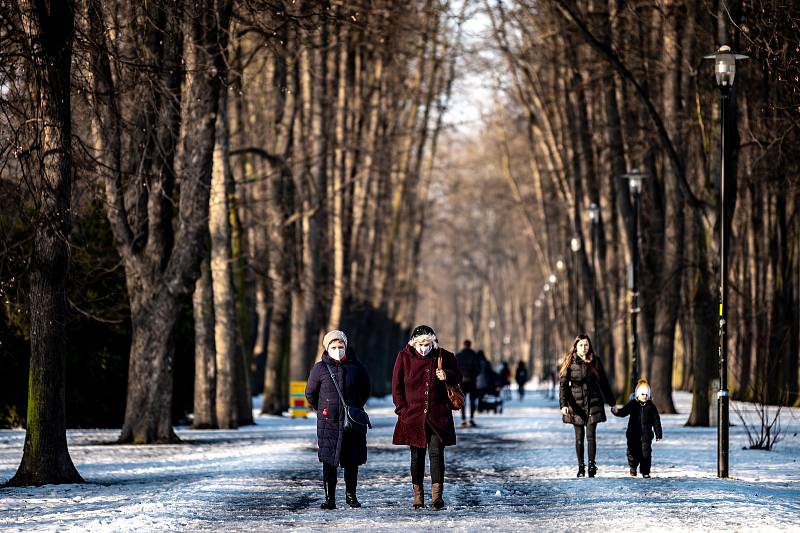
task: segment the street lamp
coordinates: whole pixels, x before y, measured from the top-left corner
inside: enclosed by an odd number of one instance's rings
[[[595,279],[597,275],[596,262],[596,254],[597,246],[596,237],[597,227],[599,220],[599,207],[596,203],[592,202],[588,209],[591,228],[592,258],[591,294],[592,296],[592,320],[593,330],[592,341],[596,347],[599,346],[597,335],[597,317],[596,290]]]
[[[629,181],[630,190],[634,198],[634,209],[632,235],[632,262],[630,270],[629,285],[631,296],[630,312],[631,320],[631,392],[635,391],[636,384],[639,377],[638,369],[639,355],[638,339],[637,316],[640,311],[638,303],[638,274],[639,252],[638,239],[639,223],[640,201],[643,180],[648,176],[636,169],[620,177]]]
[[[704,57],[715,61],[715,76],[720,95],[720,273],[719,340],[719,361],[720,389],[717,396],[718,410],[718,453],[717,457],[718,477],[723,478],[729,477],[729,393],[727,383],[727,258],[729,240],[729,219],[727,211],[728,199],[728,169],[730,165],[731,146],[729,137],[730,133],[729,117],[732,111],[732,96],[737,60],[748,59],[746,55],[733,53],[728,45],[722,45],[716,53]]]
[[[581,243],[579,238],[573,237],[570,242],[570,247],[573,253],[574,261],[575,281],[574,285],[575,295],[575,333],[576,335],[580,333],[580,290],[579,267],[578,254],[581,248]]]

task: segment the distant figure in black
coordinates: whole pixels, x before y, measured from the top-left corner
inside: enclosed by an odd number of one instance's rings
[[[506,401],[511,400],[512,395],[510,390],[511,378],[512,376],[510,366],[503,360],[501,359],[497,372],[499,383],[501,398]]]
[[[499,380],[496,373],[493,369],[491,363],[487,360],[483,351],[479,350],[477,353],[480,366],[480,370],[476,379],[476,383],[477,393],[479,397],[485,394],[494,395],[499,393],[498,387],[499,383]]]
[[[370,382],[366,369],[356,358],[353,350],[347,346],[347,338],[343,332],[336,330],[327,333],[323,340],[324,351],[320,362],[316,363],[310,372],[305,393],[309,403],[317,414],[318,458],[323,464],[323,479],[325,502],[321,505],[321,509],[336,509],[335,490],[337,482],[337,466],[343,466],[346,491],[346,502],[351,507],[361,507],[356,495],[358,467],[367,462],[366,436],[355,431],[344,431],[345,412],[331,374],[335,377],[347,405],[363,408],[370,395]]]
[[[614,396],[599,358],[595,355],[588,335],[582,334],[576,337],[570,350],[564,358],[560,371],[560,379],[559,400],[564,423],[574,424],[576,451],[578,462],[577,477],[583,477],[587,474],[584,462],[584,435],[588,446],[588,475],[593,478],[597,472],[596,459],[596,424],[607,421],[603,404],[605,400],[610,406],[614,406]]]
[[[524,399],[524,395],[525,391],[524,388],[529,376],[527,368],[524,361],[520,360],[518,363],[515,373],[515,380],[518,386],[519,401],[521,401]]]
[[[640,379],[635,390],[635,399],[622,406],[612,406],[612,413],[619,417],[630,416],[626,433],[627,443],[627,455],[631,476],[636,476],[638,466],[643,478],[650,478],[652,454],[652,440],[660,441],[662,437],[662,430],[659,413],[657,408],[651,399],[651,389],[646,379]]]
[[[464,340],[463,344],[463,348],[456,356],[458,367],[464,377],[461,386],[465,396],[469,396],[469,404],[470,410],[469,425],[475,427],[474,417],[478,398],[477,391],[476,380],[481,368],[481,362],[476,352],[471,349],[471,340]],[[465,402],[461,410],[461,427],[467,426],[466,414],[467,402]]]

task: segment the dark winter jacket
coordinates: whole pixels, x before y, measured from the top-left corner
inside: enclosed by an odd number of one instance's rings
[[[560,407],[569,407],[570,411],[569,415],[563,415],[563,422],[578,425],[594,424],[607,421],[603,404],[605,400],[610,406],[614,406],[614,396],[599,358],[595,356],[591,365],[596,372],[591,371],[589,364],[585,363],[581,358],[576,356],[574,360],[560,377]]]
[[[616,416],[623,417],[630,415],[626,436],[629,438],[641,438],[648,441],[652,441],[654,436],[658,439],[662,439],[662,430],[659,413],[657,408],[651,400],[648,400],[643,404],[636,400],[631,400],[615,413]]]
[[[370,381],[366,370],[351,352],[342,363],[333,360],[325,351],[322,356],[322,361],[315,364],[310,373],[307,383],[305,394],[311,406],[317,413],[317,433],[319,450],[318,454],[319,460],[335,466],[344,465],[361,465],[367,462],[366,437],[355,432],[344,432],[343,427],[345,413],[326,363],[331,366],[347,405],[363,408],[370,394]]]
[[[432,350],[426,357],[421,357],[414,348],[407,344],[397,355],[393,371],[392,386],[393,399],[398,417],[393,437],[393,444],[427,448],[426,429],[426,422],[440,438],[444,446],[455,445],[456,439],[453,418],[444,383],[436,377],[437,360],[440,353],[442,358],[442,365],[446,375],[446,382],[451,385],[459,385],[462,381],[462,375],[458,368],[455,355],[443,349]]]
[[[499,378],[497,374],[493,369],[491,363],[485,359],[481,359],[481,369],[476,379],[476,388],[480,391],[491,394],[494,394],[499,384]]]
[[[526,366],[518,365],[515,375],[515,380],[519,386],[525,384],[528,380],[528,372]]]
[[[476,352],[469,348],[466,348],[459,352],[456,356],[458,367],[463,376],[463,384],[474,384],[481,368],[481,361]]]

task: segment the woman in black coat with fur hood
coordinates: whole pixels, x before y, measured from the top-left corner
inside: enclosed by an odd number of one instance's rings
[[[335,509],[335,489],[337,481],[337,466],[343,466],[346,491],[346,503],[352,507],[361,507],[356,495],[358,467],[366,463],[367,459],[366,436],[358,432],[343,430],[345,412],[331,374],[335,377],[347,405],[363,408],[370,394],[370,382],[366,369],[355,357],[354,352],[347,347],[347,338],[343,332],[335,330],[327,333],[324,338],[323,343],[325,350],[320,361],[312,368],[307,383],[305,394],[310,405],[317,413],[317,432],[319,451],[318,456],[323,465],[323,475],[325,502],[320,506],[324,509]]]
[[[584,460],[584,436],[588,445],[588,475],[593,478],[597,471],[595,460],[596,452],[596,424],[606,421],[604,402],[614,407],[614,396],[600,360],[595,354],[588,336],[583,334],[576,336],[570,351],[563,360],[560,371],[560,405],[563,422],[573,424],[575,432],[576,453],[578,460],[578,478],[586,475]]]

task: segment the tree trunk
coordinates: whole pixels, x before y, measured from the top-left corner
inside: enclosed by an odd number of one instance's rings
[[[672,398],[672,374],[675,346],[675,331],[680,307],[680,293],[685,239],[684,232],[683,202],[675,184],[676,180],[667,165],[664,170],[663,201],[665,205],[659,211],[660,218],[656,223],[663,229],[659,233],[664,237],[652,252],[657,256],[652,263],[659,265],[657,284],[651,297],[657,302],[653,327],[653,348],[649,378],[654,397],[658,400],[660,413],[672,414],[676,412]],[[663,33],[664,53],[668,60],[663,84],[664,104],[664,118],[671,137],[675,140],[680,158],[685,159],[683,117],[681,102],[680,67],[682,60],[680,45],[680,28],[683,24],[683,13],[678,3],[671,0],[664,4],[667,11]]]
[[[209,211],[209,228],[211,244],[211,271],[214,306],[214,329],[216,364],[215,409],[218,427],[222,429],[230,429],[238,427],[238,413],[237,384],[241,385],[239,355],[236,340],[235,289],[234,291],[231,245],[231,227],[229,213],[229,199],[233,185],[229,159],[229,142],[227,122],[227,90],[223,90],[220,94],[219,108],[216,125],[216,141],[214,150]]]
[[[129,367],[125,417],[119,442],[137,444],[170,443],[180,441],[173,430],[171,412],[173,383],[172,364],[174,341],[174,328],[178,315],[179,307],[176,301],[162,290],[149,291],[143,286],[133,286],[129,283],[132,323],[132,340]]]
[[[196,283],[193,298],[195,333],[195,365],[194,398],[193,429],[199,429],[216,428],[215,398],[216,394],[215,389],[216,375],[214,325],[214,310],[209,259],[205,259],[201,265],[201,274]]]
[[[337,86],[336,111],[334,133],[335,137],[333,178],[332,187],[332,211],[329,220],[329,225],[333,238],[333,291],[327,328],[329,330],[339,329],[341,321],[344,303],[345,281],[345,247],[343,229],[344,222],[343,189],[346,167],[345,162],[346,152],[348,148],[345,144],[345,121],[347,110],[346,90],[347,86],[346,69],[348,57],[346,44],[347,32],[342,25],[337,48],[337,70],[335,78],[338,82]]]
[[[65,406],[66,308],[65,282],[68,263],[67,237],[69,233],[72,174],[70,85],[75,6],[71,1],[42,1],[30,6],[32,12],[33,68],[38,99],[38,118],[43,129],[39,130],[38,173],[40,177],[38,195],[39,209],[30,266],[30,325],[31,353],[29,374],[26,431],[21,464],[8,485],[19,486],[83,482],[70,457],[66,436]]]
[[[188,101],[183,122],[192,125],[183,138],[183,161],[179,167],[184,178],[181,182],[177,234],[164,268],[147,269],[138,261],[128,256],[126,262],[133,329],[128,385],[129,389],[125,418],[120,441],[137,443],[168,442],[178,440],[171,428],[172,364],[174,329],[180,310],[178,299],[192,291],[201,260],[200,248],[196,244],[206,231],[213,150],[215,142],[215,121],[218,110],[221,80],[225,71],[224,52],[227,45],[227,30],[231,3],[208,0],[203,5],[192,4],[187,17],[191,22],[190,52],[192,69],[188,79]],[[152,251],[146,250],[148,261],[164,256],[164,252],[156,247]],[[153,239],[161,242],[160,246],[169,246],[171,239]],[[159,226],[154,226],[154,237],[159,235]]]
[[[718,353],[715,306],[717,305],[706,280],[711,279],[711,273],[707,267],[708,263],[705,234],[699,212],[695,210],[692,214],[692,239],[695,245],[692,258],[698,267],[690,271],[690,300],[693,341],[692,348],[694,361],[692,410],[686,424],[688,426],[709,426],[709,410],[711,403],[710,384],[714,362]]]

